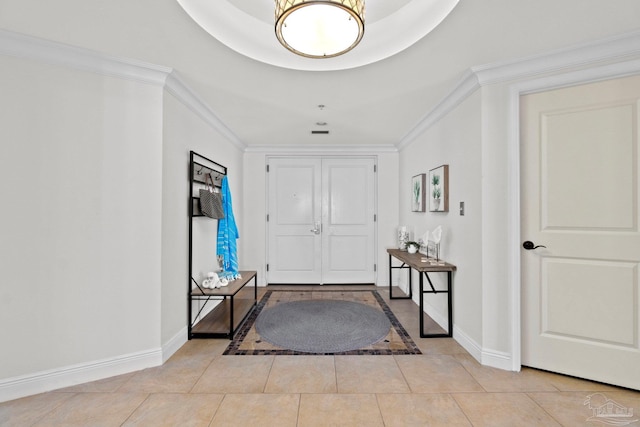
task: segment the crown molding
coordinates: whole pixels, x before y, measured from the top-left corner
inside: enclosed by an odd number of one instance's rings
[[[615,63],[625,61],[621,67],[627,67],[635,63],[629,60],[640,56],[640,31],[634,32],[514,60],[474,66],[466,71],[459,82],[435,107],[421,117],[417,124],[396,145],[368,146],[352,145],[348,146],[328,145],[298,146],[257,146],[247,147],[219,118],[214,112],[178,75],[172,68],[131,59],[112,56],[82,48],[0,29],[0,54],[38,61],[109,76],[162,86],[238,148],[247,152],[294,152],[301,153],[334,151],[339,153],[354,152],[396,152],[405,148],[482,86],[566,71],[577,68],[612,63],[611,67],[617,67]],[[636,70],[619,69],[616,74],[628,74]]]
[[[628,33],[595,41],[522,58],[471,67],[464,74],[462,78],[446,96],[431,110],[422,117],[414,128],[405,135],[397,145],[399,150],[406,148],[440,119],[445,116],[454,109],[475,91],[483,86],[513,81],[528,78],[535,78],[550,74],[566,72],[572,70],[597,66],[608,63],[611,68],[617,69],[612,74],[622,75],[631,73],[629,66],[633,67],[631,60],[640,56],[640,31]]]
[[[225,125],[215,113],[184,81],[174,69],[168,75],[166,81],[165,89],[191,110],[203,119],[207,124],[220,133],[235,146],[242,151],[246,150],[247,146]]]
[[[155,85],[164,88],[186,106],[199,116],[210,126],[221,134],[242,151],[247,146],[226,126],[206,103],[184,82],[172,68],[136,60],[107,55],[87,49],[0,29],[0,54],[10,56],[52,64],[73,69]]]
[[[476,75],[481,86],[511,81],[524,78],[537,77],[545,74],[562,72],[581,67],[588,67],[604,63],[621,62],[640,55],[640,30],[599,40],[594,42],[584,43],[536,55],[529,56],[516,59],[471,67],[471,71]]]
[[[335,144],[333,145],[251,145],[246,148],[244,152],[251,153],[280,154],[290,155],[303,154],[328,154],[332,153],[341,154],[358,154],[397,153],[399,148],[391,144],[369,145],[339,145]]]
[[[472,70],[468,70],[463,76],[459,83],[430,111],[421,118],[417,125],[404,136],[397,145],[398,150],[404,149],[418,138],[418,136],[425,132],[438,121],[454,109],[478,89],[480,88],[480,83],[476,75]]]
[[[38,61],[84,71],[163,86],[167,76],[172,70],[171,68],[126,58],[121,58],[100,53],[86,49],[22,34],[0,29],[0,54]]]

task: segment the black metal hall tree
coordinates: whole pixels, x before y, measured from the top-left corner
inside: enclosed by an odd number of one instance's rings
[[[190,190],[189,209],[189,265],[188,288],[188,339],[197,338],[215,338],[224,337],[232,339],[235,332],[240,325],[249,315],[257,303],[257,273],[253,271],[241,271],[241,279],[230,281],[227,286],[216,289],[204,288],[193,276],[193,223],[195,218],[202,217],[203,222],[212,220],[201,213],[199,201],[199,189],[207,187],[207,175],[210,175],[214,188],[221,189],[223,179],[227,174],[227,167],[190,150],[189,181]],[[236,298],[237,294],[252,280],[254,287],[253,298]],[[217,300],[219,304],[203,317],[199,319],[207,304]],[[193,301],[205,301],[193,317]]]

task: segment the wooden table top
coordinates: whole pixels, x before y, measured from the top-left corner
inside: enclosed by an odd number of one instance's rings
[[[256,276],[257,272],[255,271],[240,271],[241,279],[234,280],[229,282],[227,286],[219,288],[209,289],[194,287],[191,291],[191,296],[230,296],[234,295],[242,288],[251,280]]]
[[[441,272],[454,271],[458,268],[454,265],[441,260],[437,261],[432,258],[427,258],[427,256],[421,253],[410,254],[406,250],[394,249],[391,248],[386,250],[390,255],[394,257],[418,271],[423,272]]]

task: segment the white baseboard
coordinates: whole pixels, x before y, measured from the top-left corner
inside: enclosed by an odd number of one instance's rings
[[[453,334],[453,338],[475,359],[480,363],[482,363],[482,355],[483,351],[481,346],[474,340],[467,335],[466,333],[456,326],[454,326]]]
[[[162,362],[163,364],[174,354],[187,342],[188,338],[188,327],[186,326],[182,329],[175,335],[166,343],[162,347]]]
[[[512,358],[509,353],[483,348],[474,340],[467,335],[459,328],[454,326],[453,338],[475,359],[484,366],[487,366],[509,371],[512,370]]]
[[[3,402],[40,393],[115,376],[151,367],[162,365],[162,350],[157,348],[116,357],[54,369],[6,379],[0,380],[0,402]]]
[[[454,325],[453,332],[453,337],[471,356],[484,366],[488,366],[504,370],[512,371],[512,358],[510,353],[484,348],[469,336],[461,329]],[[425,303],[424,307],[427,314],[439,325],[446,330],[448,319],[436,310],[432,305]]]
[[[495,350],[487,349],[483,349],[481,361],[481,364],[487,366],[509,371],[513,370],[513,364],[511,355],[508,353]]]

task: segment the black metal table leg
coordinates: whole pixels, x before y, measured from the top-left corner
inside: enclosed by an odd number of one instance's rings
[[[391,254],[389,256],[389,295],[390,299],[412,299],[412,280],[411,267],[403,263],[398,267],[392,267],[392,260],[393,258]],[[392,271],[395,269],[408,269],[408,280],[409,290],[408,295],[402,297],[394,296],[392,294]]]
[[[424,333],[424,306],[423,308],[424,303],[423,301],[424,297],[423,284],[423,277],[421,273],[419,275],[419,296],[420,326],[420,335],[422,338],[427,337]]]
[[[436,290],[427,272],[422,272],[420,275],[420,334],[421,338],[429,338],[452,337],[453,328],[452,313],[452,296],[451,283],[452,275],[451,271],[447,271],[447,290]],[[447,293],[448,322],[447,333],[440,333],[428,334],[424,332],[424,318],[423,299],[425,293],[432,294]],[[424,289],[423,274],[427,279],[431,289],[426,291]]]
[[[453,295],[452,288],[452,272],[448,270],[447,275],[447,290],[448,296],[448,336],[452,338],[453,332],[453,320],[452,316],[453,312],[452,299]]]

